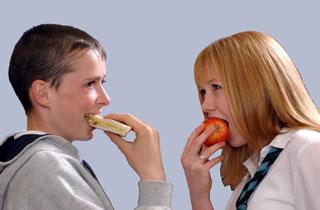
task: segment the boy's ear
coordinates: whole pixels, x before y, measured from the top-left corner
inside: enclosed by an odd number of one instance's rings
[[[29,94],[31,99],[34,104],[40,106],[45,107],[49,107],[49,92],[50,84],[42,80],[34,80],[31,85]]]

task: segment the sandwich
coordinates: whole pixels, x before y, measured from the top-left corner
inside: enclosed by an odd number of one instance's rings
[[[98,115],[90,114],[86,114],[84,117],[88,122],[90,126],[104,130],[110,132],[114,133],[123,137],[127,136],[127,135],[132,128],[122,123],[112,119],[106,119]]]

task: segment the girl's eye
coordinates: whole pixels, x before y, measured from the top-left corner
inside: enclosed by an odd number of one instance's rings
[[[200,88],[199,93],[203,98],[206,92],[204,89],[201,89]]]
[[[222,88],[221,86],[216,84],[212,84],[212,87],[214,91],[218,90]]]
[[[106,80],[104,78],[101,82],[101,84],[107,83],[106,82]]]

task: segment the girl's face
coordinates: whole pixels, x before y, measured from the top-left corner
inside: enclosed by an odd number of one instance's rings
[[[56,90],[53,86],[49,91],[50,97],[50,109],[49,113],[51,121],[50,123],[53,134],[59,135],[70,141],[75,140],[82,140],[91,139],[93,129],[89,126],[84,117],[84,115],[89,113],[93,114],[97,114],[101,112],[103,107],[110,103],[110,99],[103,86],[105,76],[106,72],[105,63],[101,58],[96,51],[92,50],[79,51],[76,57],[72,61],[72,66],[74,71],[63,75],[60,85]]]
[[[215,117],[220,118],[226,120],[229,124],[229,133],[228,142],[231,146],[235,147],[239,147],[244,145],[247,143],[243,137],[240,134],[234,125],[231,119],[231,115],[228,104],[228,100],[225,93],[223,86],[222,81],[215,77],[212,77],[206,81],[202,84],[199,84],[198,88],[200,96],[202,97],[203,101],[201,105],[202,111],[209,117]]]

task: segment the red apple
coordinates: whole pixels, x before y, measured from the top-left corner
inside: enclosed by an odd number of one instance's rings
[[[227,140],[229,133],[229,129],[228,122],[222,119],[218,118],[208,118],[203,122],[205,125],[205,129],[207,129],[212,127],[216,128],[215,129],[212,135],[208,137],[208,139],[203,143],[207,146],[210,146],[219,142],[222,142]]]

